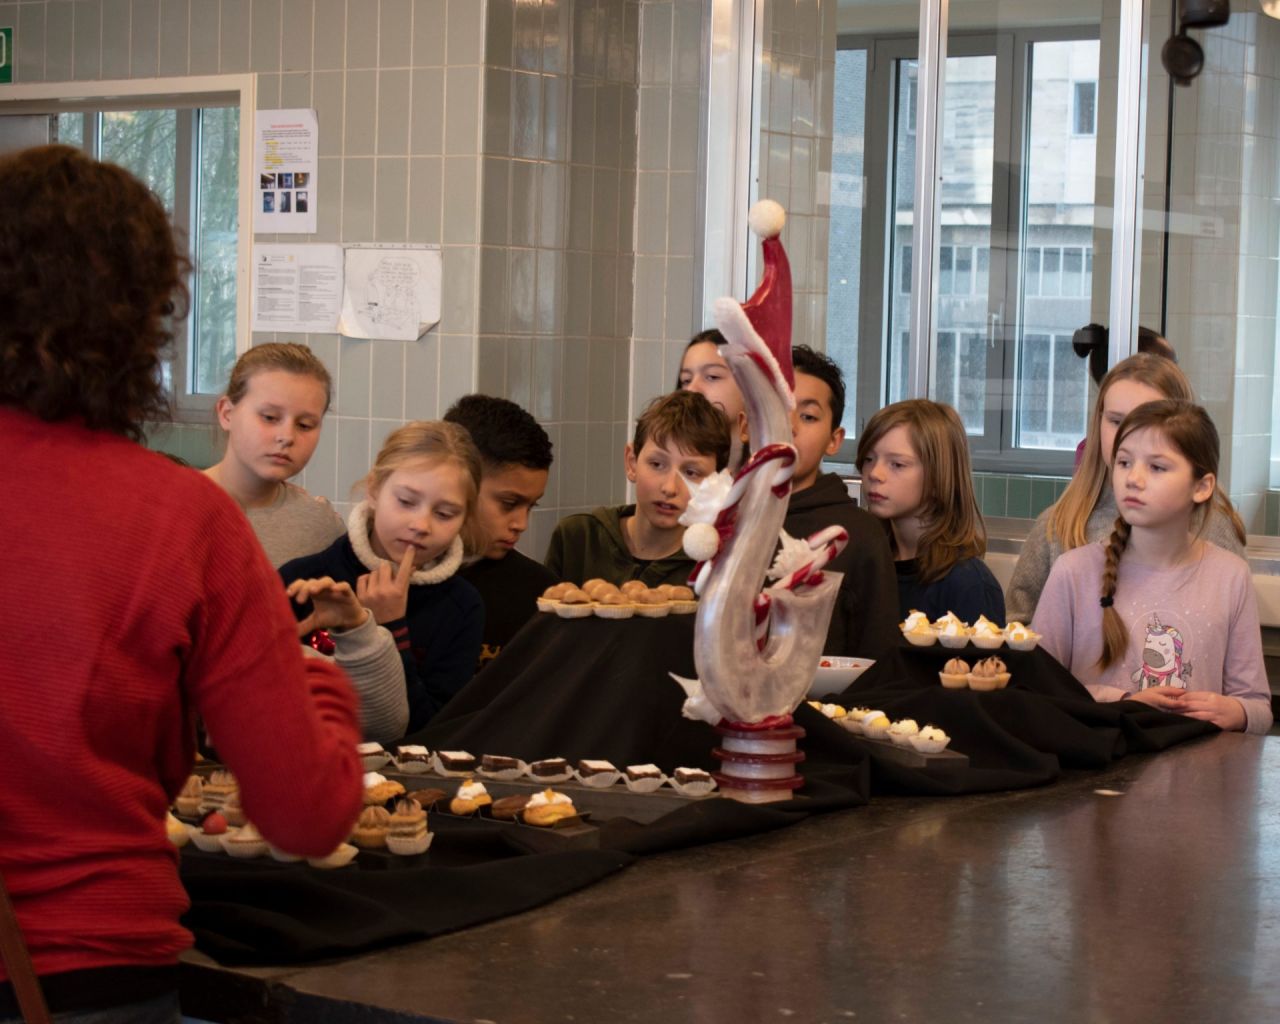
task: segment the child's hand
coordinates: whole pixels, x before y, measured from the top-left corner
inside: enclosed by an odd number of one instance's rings
[[[361,604],[372,612],[377,623],[385,624],[405,617],[410,580],[414,570],[413,559],[416,549],[410,545],[406,550],[397,569],[393,571],[391,562],[383,561],[376,570],[357,579],[356,593]]]
[[[348,583],[338,582],[327,576],[316,579],[298,579],[289,584],[286,590],[287,595],[301,605],[310,601],[313,605],[313,612],[297,624],[299,635],[304,637],[318,629],[350,629],[363,624],[367,613]]]
[[[1207,691],[1185,691],[1177,711],[1190,717],[1208,721],[1227,731],[1242,731],[1246,728],[1247,718],[1243,705],[1235,698]]]
[[[1148,704],[1160,710],[1179,713],[1183,711],[1182,699],[1185,693],[1181,688],[1164,686],[1157,686],[1141,690],[1128,699]]]

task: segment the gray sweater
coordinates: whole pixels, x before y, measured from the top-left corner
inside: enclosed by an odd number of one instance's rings
[[[334,661],[347,672],[358,696],[362,732],[365,740],[387,743],[401,739],[408,729],[409,709],[403,664],[394,639],[389,631],[375,622],[372,615],[368,613],[363,624],[346,631],[329,630],[335,646]],[[304,652],[319,658],[327,658],[304,644]]]
[[[1056,539],[1049,537],[1052,506],[1039,515],[1024,542],[1006,594],[1006,614],[1009,621],[1031,622],[1041,595],[1053,564],[1063,553],[1063,549]],[[1118,512],[1112,489],[1106,486],[1086,524],[1087,542],[1105,541],[1110,537]],[[1218,512],[1216,506],[1211,505],[1203,535],[1204,539],[1233,554],[1244,557],[1244,550],[1229,519]]]
[[[273,567],[278,568],[290,560],[324,550],[346,531],[345,524],[326,500],[314,497],[300,487],[286,483],[278,500],[269,507],[246,509],[246,515]]]

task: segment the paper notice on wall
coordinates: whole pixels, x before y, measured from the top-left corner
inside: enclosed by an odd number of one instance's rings
[[[298,333],[333,333],[336,329],[343,295],[343,251],[340,245],[314,244],[258,244],[253,249],[252,293],[253,297],[252,330]]]
[[[345,254],[344,292],[338,331],[345,337],[414,341],[436,324],[440,317],[442,260],[440,246],[377,245],[347,247]]]
[[[258,183],[254,196],[254,231],[259,232],[292,233],[315,233],[317,222],[318,123],[315,111],[306,109],[288,110],[258,110],[255,115],[255,175]]]

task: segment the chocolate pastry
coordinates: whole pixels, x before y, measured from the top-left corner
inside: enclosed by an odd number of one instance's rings
[[[691,768],[677,768],[674,774],[675,781],[682,784],[705,782],[713,781],[710,774],[703,770]]]
[[[530,775],[535,778],[546,777],[557,777],[565,773],[569,768],[568,762],[562,758],[551,758],[532,762],[529,767]]]
[[[494,819],[514,821],[528,803],[530,798],[528,794],[518,794],[501,798],[494,801],[490,808],[491,815]]]
[[[606,760],[597,760],[585,759],[578,761],[577,770],[581,776],[589,776],[617,772],[616,767],[610,762]]]
[[[438,751],[436,755],[442,767],[445,771],[465,773],[475,770],[477,763],[476,758],[468,752],[462,751]]]
[[[436,809],[440,801],[447,801],[450,795],[443,790],[438,788],[427,788],[411,791],[406,794],[407,797],[417,801],[423,809],[430,811]]]
[[[658,766],[653,764],[644,764],[640,765],[633,765],[627,766],[625,770],[628,778],[633,781],[638,781],[646,779],[660,778],[662,773]]]
[[[510,757],[485,754],[481,759],[481,770],[485,772],[495,772],[520,769],[520,763],[518,759]]]

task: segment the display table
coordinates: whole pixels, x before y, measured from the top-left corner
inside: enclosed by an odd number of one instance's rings
[[[864,807],[812,817],[785,830],[643,858],[625,871],[541,908],[449,935],[319,966],[226,969],[192,953],[184,970],[184,1008],[196,1017],[276,1021],[674,1021],[1001,1020],[1262,1021],[1280,1013],[1280,935],[1269,919],[1280,889],[1280,790],[1268,780],[1280,773],[1280,739],[1217,734],[1153,755],[1129,755],[1103,771],[1069,771],[1051,787],[948,797],[879,797]]]

